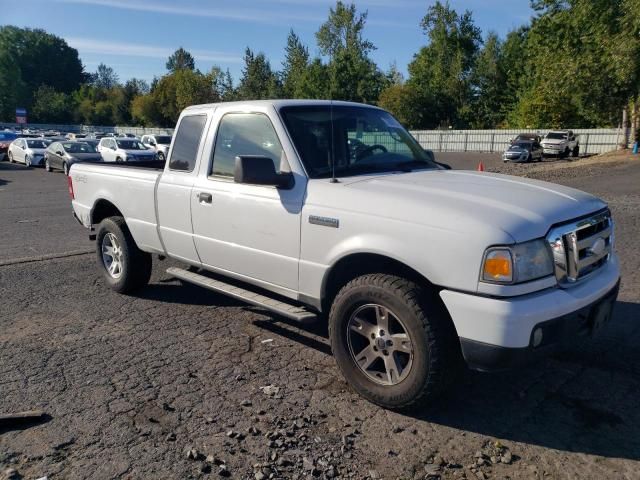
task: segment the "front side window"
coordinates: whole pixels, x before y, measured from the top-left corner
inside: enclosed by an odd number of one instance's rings
[[[325,178],[331,176],[334,169],[337,177],[373,173],[396,171],[409,171],[413,169],[428,168],[434,169],[439,168],[415,140],[389,113],[376,108],[336,105],[284,106],[280,112],[307,172],[310,178]]]
[[[183,117],[178,128],[175,141],[169,162],[169,169],[190,172],[195,168],[198,150],[203,133],[206,121],[206,115],[193,115]]]
[[[146,146],[139,141],[135,140],[117,140],[116,142],[119,148],[127,150],[146,150],[147,148]]]
[[[272,123],[266,115],[259,113],[230,113],[222,117],[219,124],[213,156],[213,165],[211,174],[217,176],[233,177],[234,173],[236,156],[259,156],[266,157],[272,160],[276,171],[280,172],[287,168],[285,155]]]

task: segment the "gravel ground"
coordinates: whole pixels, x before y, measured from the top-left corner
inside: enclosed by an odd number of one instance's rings
[[[559,478],[640,478],[640,412],[636,395],[640,387],[640,326],[640,264],[637,247],[640,234],[640,161],[615,154],[609,158],[538,165],[492,165],[490,169],[554,181],[590,191],[609,201],[615,218],[617,249],[622,258],[623,280],[614,320],[595,340],[579,343],[568,350],[526,370],[491,375],[468,372],[451,396],[436,407],[408,415],[385,411],[366,402],[352,392],[339,375],[330,354],[324,326],[302,327],[169,277],[163,272],[172,262],[156,262],[151,285],[136,296],[121,296],[107,289],[96,269],[94,255],[80,252],[91,246],[69,216],[64,177],[0,164],[0,413],[41,408],[50,415],[38,424],[0,427],[0,478],[98,479],[233,478],[388,478],[392,479]],[[13,208],[21,208],[36,218],[32,239],[25,243],[25,224]],[[22,195],[35,187],[40,195]],[[460,162],[474,163],[460,154]]]

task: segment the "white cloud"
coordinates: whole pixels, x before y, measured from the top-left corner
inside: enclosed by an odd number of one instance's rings
[[[86,38],[76,37],[67,37],[66,40],[69,45],[77,49],[83,54],[94,54],[153,58],[167,58],[174,52],[177,47],[159,47],[134,43],[117,42]],[[229,53],[215,51],[195,50],[187,49],[194,57],[196,61],[203,61],[227,63],[238,63],[242,61],[241,57],[237,55]]]
[[[168,14],[174,15],[215,18],[260,23],[270,23],[281,24],[283,20],[289,20],[319,22],[323,17],[302,13],[275,11],[267,6],[263,9],[236,7],[232,8],[217,6],[215,8],[173,4],[163,3],[157,1],[151,2],[140,0],[56,0],[57,2],[99,6],[128,10]]]

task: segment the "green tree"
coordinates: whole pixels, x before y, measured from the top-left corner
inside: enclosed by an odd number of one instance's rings
[[[296,88],[293,94],[293,98],[310,99],[326,99],[331,97],[329,86],[330,82],[329,69],[325,64],[323,64],[320,58],[315,58],[304,71]]]
[[[1,95],[11,98],[14,105],[10,107],[2,107],[10,110],[18,106],[30,108],[33,100],[33,93],[41,85],[49,85],[58,92],[69,93],[78,88],[87,78],[79,59],[77,50],[69,47],[65,40],[39,29],[20,28],[13,26],[2,26],[0,30],[0,52],[2,52],[2,61],[10,64],[0,75],[9,86],[9,91]]]
[[[485,40],[483,48],[478,55],[471,75],[472,95],[468,123],[472,128],[489,129],[498,127],[504,121],[504,113],[501,108],[505,101],[504,97],[506,90],[506,77],[501,59],[502,53],[502,44],[496,33],[490,33]]]
[[[195,64],[194,57],[186,50],[181,47],[170,56],[166,64],[166,67],[169,72],[174,73],[180,70],[186,69],[191,70],[195,70]]]
[[[16,107],[23,107],[20,103],[25,96],[24,94],[25,86],[22,80],[20,68],[9,51],[5,50],[0,50],[0,119],[6,121],[15,119],[15,111]]]
[[[108,66],[103,63],[100,63],[97,68],[97,71],[92,76],[92,83],[96,88],[105,89],[110,89],[116,87],[119,83],[119,79],[113,68]]]
[[[33,105],[31,111],[31,117],[34,122],[39,123],[67,123],[73,121],[73,110],[75,106],[68,96],[64,93],[55,91],[53,87],[46,85],[42,85],[34,92],[33,101]]]
[[[330,8],[328,19],[320,28],[316,34],[316,38],[321,54],[329,57],[329,93],[331,98],[336,99],[375,103],[381,91],[385,85],[385,76],[368,56],[375,48],[373,43],[364,38],[363,34],[368,12],[358,13],[354,4],[347,5],[341,1],[337,1],[335,8]]]
[[[472,94],[470,79],[474,63],[481,41],[480,30],[475,26],[470,11],[465,11],[461,16],[446,3],[436,2],[428,10],[420,25],[428,39],[428,44],[420,49],[408,67],[410,75],[408,84],[414,88],[418,95],[418,103],[414,106],[420,113],[419,127],[424,128],[432,128],[440,126],[455,126],[460,127],[465,125],[465,110],[469,109]]]
[[[393,83],[388,86],[381,92],[378,105],[393,114],[397,119],[401,123],[407,128],[415,128],[420,126],[420,119],[419,112],[414,106],[418,101],[418,95],[415,89],[410,84],[406,84]]]
[[[263,53],[254,54],[250,48],[246,48],[244,59],[244,65],[237,93],[238,98],[244,100],[250,100],[276,98],[280,97],[281,86],[276,74],[272,70],[269,62]]]
[[[308,49],[301,41],[294,31],[291,29],[287,39],[287,44],[285,48],[285,59],[283,63],[283,69],[281,73],[282,81],[282,89],[285,97],[294,98],[300,87],[301,82],[309,63],[309,54]]]

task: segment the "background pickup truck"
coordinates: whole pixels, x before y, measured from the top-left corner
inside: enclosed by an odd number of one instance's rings
[[[375,107],[342,102],[282,100],[195,106],[182,111],[164,170],[145,169],[134,165],[74,164],[68,179],[74,214],[96,240],[97,262],[108,285],[118,292],[131,292],[149,282],[153,254],[185,262],[190,268],[168,268],[170,275],[300,321],[327,320],[330,342],[339,369],[354,389],[368,399],[387,408],[404,408],[436,398],[452,383],[464,362],[473,369],[490,370],[517,366],[537,355],[591,333],[610,318],[619,283],[619,264],[613,249],[613,222],[606,204],[589,194],[552,184],[494,174],[443,169],[387,112]]]
[[[571,130],[561,130],[557,131],[551,131],[542,139],[543,155],[557,155],[560,157],[567,157],[570,155],[573,157],[578,157],[579,153],[579,141],[577,136]]]

